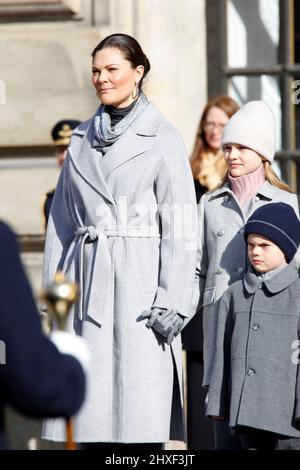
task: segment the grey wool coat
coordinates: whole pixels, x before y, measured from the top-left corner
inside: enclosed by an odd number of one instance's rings
[[[248,267],[248,260],[243,228],[250,215],[260,206],[272,202],[284,202],[291,205],[299,215],[297,196],[277,188],[266,181],[257,192],[247,214],[243,213],[228,183],[212,192],[207,193],[201,198],[199,206],[199,243],[197,261],[195,295],[198,288],[199,307],[203,304],[203,330],[204,340],[203,344],[204,364],[203,386],[209,386],[211,367],[213,361],[217,314],[219,300],[226,289],[237,280],[242,279]]]
[[[209,397],[206,412],[206,416],[220,416],[229,418],[229,427],[247,426],[292,437],[300,437],[300,381],[298,361],[300,330],[300,281],[296,263],[292,262],[273,277],[260,283],[260,278],[251,270],[247,273],[244,280],[234,283],[224,294],[221,301],[218,319],[216,349],[209,390]]]
[[[93,118],[78,127],[74,132],[55,194],[48,225],[44,265],[44,283],[49,282],[57,269],[62,269],[70,279],[78,281],[82,294],[70,317],[69,330],[81,335],[88,341],[92,355],[92,370],[89,378],[87,398],[75,421],[75,440],[82,442],[164,442],[171,438],[183,440],[181,337],[177,336],[169,347],[163,337],[145,326],[147,321],[139,318],[143,311],[152,307],[175,309],[187,318],[190,314],[191,295],[195,266],[195,243],[197,214],[192,175],[182,140],[177,131],[166,120],[150,102],[103,156],[91,145],[93,141]],[[43,434],[48,439],[65,440],[65,430],[62,422],[56,420],[46,423]],[[171,415],[176,378],[179,382],[178,399]],[[183,213],[189,214],[190,225],[184,230]]]

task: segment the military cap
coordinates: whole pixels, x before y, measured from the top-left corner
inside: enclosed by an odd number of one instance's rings
[[[60,121],[56,123],[51,132],[53,141],[55,145],[60,146],[68,146],[73,131],[81,122],[82,121],[66,119]]]

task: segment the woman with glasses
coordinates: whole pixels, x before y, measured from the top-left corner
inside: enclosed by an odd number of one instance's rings
[[[236,102],[228,96],[222,95],[211,99],[206,105],[201,117],[191,158],[191,164],[195,186],[197,202],[206,191],[212,189],[219,184],[226,171],[226,165],[221,145],[222,131],[229,119],[239,108]],[[182,332],[183,347],[186,351],[187,383],[187,423],[188,445],[189,449],[198,449],[202,450],[214,448],[212,424],[204,418],[205,412],[204,405],[205,393],[202,387],[203,369],[203,361],[202,344],[203,340],[202,329],[202,312],[198,312]]]
[[[222,131],[230,118],[239,108],[238,104],[231,98],[225,95],[221,95],[210,100],[206,105],[202,114],[196,136],[194,147],[191,158],[191,166],[195,183],[196,196],[198,203],[200,198],[207,190],[211,190],[219,184],[226,171],[226,166],[221,146],[221,141]]]

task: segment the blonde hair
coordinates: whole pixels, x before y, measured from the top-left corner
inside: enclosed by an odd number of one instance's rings
[[[202,186],[206,187],[210,190],[214,188],[219,183],[220,179],[225,175],[227,166],[221,149],[216,153],[212,151],[206,140],[203,128],[208,114],[211,108],[216,107],[224,111],[229,119],[239,108],[238,104],[233,99],[226,95],[220,95],[208,101],[201,116],[194,146],[190,159],[191,167],[194,179],[199,181]]]
[[[295,191],[286,183],[279,178],[274,171],[269,161],[263,161],[265,171],[266,179],[270,184],[290,193],[295,193]]]
[[[269,161],[265,160],[263,160],[263,164],[265,172],[265,175],[266,179],[271,185],[288,192],[291,193],[295,193],[295,191],[287,184],[278,177],[274,171]],[[228,169],[226,172],[220,183],[215,189],[217,189],[221,187],[227,182],[228,182]]]

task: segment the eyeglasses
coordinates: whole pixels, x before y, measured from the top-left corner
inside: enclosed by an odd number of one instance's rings
[[[217,128],[222,132],[224,128],[226,125],[226,123],[221,123],[209,122],[205,122],[203,126],[203,130],[204,132],[208,132],[214,130],[216,128]]]

